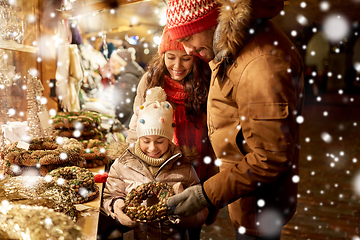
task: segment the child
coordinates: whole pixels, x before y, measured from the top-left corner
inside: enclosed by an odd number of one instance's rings
[[[125,198],[132,189],[143,183],[155,181],[166,183],[173,187],[175,184],[180,188],[184,188],[201,183],[191,163],[191,155],[188,151],[181,152],[180,148],[172,143],[174,129],[173,120],[173,110],[171,104],[166,101],[166,92],[160,87],[154,87],[147,91],[146,100],[139,111],[136,130],[139,138],[135,144],[132,144],[124,150],[119,149],[120,154],[111,167],[104,191],[104,207],[110,215],[118,220],[123,225],[133,228],[135,239],[187,239],[186,228],[197,228],[204,223],[209,210],[205,209],[197,214],[188,218],[182,218],[178,219],[177,223],[173,223],[168,220],[162,222],[140,223],[132,221],[123,211]],[[174,187],[175,194],[179,192]],[[148,200],[145,204],[150,205]]]

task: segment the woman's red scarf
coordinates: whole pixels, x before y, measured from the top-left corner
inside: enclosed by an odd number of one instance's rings
[[[181,146],[185,145],[191,147],[196,147],[197,152],[200,156],[202,152],[202,131],[203,117],[198,117],[194,120],[195,124],[189,120],[186,114],[185,105],[185,101],[189,93],[185,93],[183,85],[178,81],[172,79],[168,76],[165,76],[165,80],[163,85],[163,89],[164,89],[167,95],[167,100],[172,102],[176,104],[174,111],[174,119],[175,127],[173,141],[176,145]]]

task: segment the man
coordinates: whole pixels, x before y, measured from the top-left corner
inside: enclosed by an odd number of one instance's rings
[[[291,219],[296,209],[299,150],[299,126],[295,119],[300,115],[303,101],[303,66],[301,58],[295,47],[282,31],[269,20],[283,9],[283,0],[168,0],[167,22],[171,38],[182,42],[188,54],[198,54],[209,61],[213,71],[208,100],[208,125],[210,139],[220,166],[220,172],[200,185],[189,188],[182,193],[169,198],[167,204],[172,207],[175,214],[190,215],[206,207],[214,207],[218,209],[228,205],[230,218],[236,230],[237,239],[280,239],[282,227]]]

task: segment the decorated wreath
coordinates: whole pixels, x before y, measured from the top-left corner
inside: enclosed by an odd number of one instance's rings
[[[140,185],[133,189],[127,196],[125,200],[125,207],[123,211],[130,218],[134,221],[145,222],[161,221],[166,219],[168,207],[165,205],[166,199],[175,194],[174,193],[172,187],[165,183],[159,182],[148,182]],[[143,201],[154,196],[156,196],[158,200],[158,203],[150,206],[141,205]]]
[[[82,168],[75,166],[69,167],[62,167],[54,170],[49,173],[55,180],[59,179],[63,179],[65,183],[75,190],[75,203],[82,203],[90,201],[96,198],[99,194],[99,189],[94,180],[94,175],[88,169]]]
[[[91,140],[85,140],[81,141],[83,145],[85,151],[82,155],[82,156],[86,161],[84,167],[88,168],[92,168],[100,166],[105,165],[109,162],[109,158],[106,154],[106,150],[107,148],[103,142],[99,140],[93,139],[89,139]]]
[[[74,201],[75,191],[67,184],[59,185],[55,179],[50,180],[45,177],[33,176],[23,176],[13,177],[5,176],[4,179],[0,179],[0,203],[5,200],[6,200],[14,204],[37,206],[41,206],[50,208],[57,212],[61,212],[69,216],[75,222],[79,214],[74,205]]]
[[[11,176],[16,176],[21,175],[25,172],[30,171],[37,171],[42,176],[46,176],[47,173],[54,169],[64,166],[83,166],[84,159],[81,155],[84,151],[83,144],[76,140],[77,139],[62,138],[57,142],[55,137],[48,137],[44,138],[36,138],[30,141],[28,149],[19,148],[18,146],[19,140],[8,145],[5,150],[1,153],[3,158],[5,161],[5,165],[4,172]]]
[[[53,209],[41,206],[33,206],[21,204],[10,204],[0,204],[0,217],[1,221],[0,228],[0,239],[72,239],[83,240],[85,237],[81,230],[81,228],[66,215],[63,213],[54,211]]]
[[[104,134],[96,128],[92,129],[81,130],[69,129],[56,129],[54,130],[54,134],[62,137],[74,138],[74,137],[79,140],[90,139],[97,139],[101,140],[104,139]]]
[[[77,125],[80,124],[85,128],[90,127],[97,127],[101,122],[101,118],[99,114],[92,112],[86,111],[83,111],[79,112],[58,112],[53,119],[53,124],[54,128],[59,129],[65,128],[68,129],[73,128],[77,128]]]
[[[100,127],[101,121],[101,116],[95,112],[85,111],[78,112],[58,112],[58,114],[53,117],[53,126],[55,129],[54,133],[59,136],[72,138],[74,137],[79,140],[90,139],[103,139],[104,137],[101,126]]]

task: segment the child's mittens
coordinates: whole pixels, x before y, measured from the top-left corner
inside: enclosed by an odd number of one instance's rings
[[[116,217],[122,225],[129,227],[133,227],[138,224],[137,223],[137,222],[130,219],[123,211],[124,207],[125,207],[124,200],[120,199],[118,201],[117,199],[114,205],[114,212]]]
[[[175,183],[173,186],[173,190],[175,194],[178,194],[184,191],[184,190],[183,186],[181,182],[177,182],[179,183]]]

